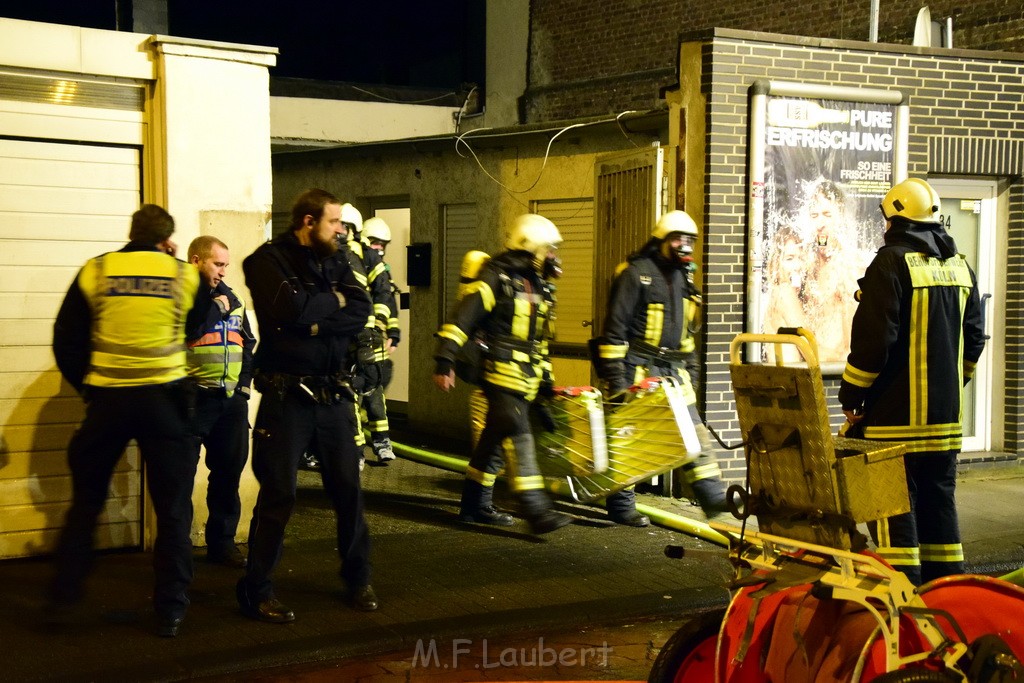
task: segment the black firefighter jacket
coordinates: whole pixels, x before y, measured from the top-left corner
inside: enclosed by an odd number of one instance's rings
[[[523,251],[505,251],[486,262],[475,281],[468,283],[451,318],[436,335],[439,341],[434,356],[442,373],[453,366],[461,348],[479,335],[488,348],[483,355],[482,380],[509,393],[520,395],[532,402],[543,384],[547,390],[552,381],[547,339],[551,332],[554,303],[553,288],[534,270],[531,253]]]
[[[961,415],[962,387],[971,377],[985,344],[983,317],[975,275],[942,225],[935,223],[910,223],[896,218],[885,235],[885,242],[859,282],[861,301],[853,319],[851,349],[840,386],[839,399],[844,411],[863,407],[864,419],[856,426],[862,429],[864,438],[905,442],[909,453],[960,451],[962,434]]]

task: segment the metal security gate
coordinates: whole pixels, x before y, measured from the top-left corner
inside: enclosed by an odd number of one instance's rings
[[[668,175],[665,168],[664,147],[651,148],[599,156],[595,163],[595,197],[594,318],[595,334],[599,334],[602,328],[608,294],[616,266],[647,241],[657,217],[664,211]]]

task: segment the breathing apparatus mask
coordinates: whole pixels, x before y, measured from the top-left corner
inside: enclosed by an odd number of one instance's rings
[[[540,274],[543,279],[550,280],[560,278],[562,274],[562,260],[557,256],[548,256],[544,259]]]

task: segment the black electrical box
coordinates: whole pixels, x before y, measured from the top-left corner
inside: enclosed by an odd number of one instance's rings
[[[431,243],[420,243],[407,245],[407,285],[426,287],[431,285]]]

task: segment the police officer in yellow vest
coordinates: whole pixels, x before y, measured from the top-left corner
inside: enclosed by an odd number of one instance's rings
[[[210,472],[206,499],[208,515],[205,527],[206,560],[237,569],[245,566],[245,559],[234,542],[240,515],[239,480],[248,458],[249,442],[248,401],[251,391],[253,352],[256,343],[247,319],[244,305],[223,279],[230,260],[228,247],[214,236],[200,236],[190,243],[187,260],[198,269],[203,286],[195,305],[202,322],[188,334],[188,371],[197,387],[197,403],[192,428],[197,456],[202,445],[206,447],[206,465]]]
[[[688,276],[688,262],[698,233],[696,224],[686,212],[676,210],[665,213],[658,221],[648,242],[619,268],[611,288],[603,333],[596,341],[595,366],[598,374],[606,383],[610,397],[650,376],[672,376],[681,382],[691,418],[698,429],[703,448],[701,456],[683,467],[683,474],[705,514],[712,515],[725,510],[725,487],[720,477],[720,469],[711,453],[710,438],[696,410],[696,396],[690,379],[695,345],[693,335],[700,313],[700,296]],[[647,526],[650,520],[636,511],[634,491],[626,490],[608,497],[606,503],[610,517],[619,523],[634,526]]]
[[[188,423],[192,409],[191,384],[186,378],[185,320],[200,289],[197,270],[174,256],[174,220],[161,206],[145,205],[132,215],[129,245],[91,259],[82,267],[63,300],[54,327],[53,352],[62,375],[86,400],[85,418],[67,448],[73,487],[73,500],[56,547],[56,575],[49,588],[49,616],[61,620],[83,596],[83,584],[92,567],[93,532],[108,495],[113,471],[129,441],[135,438],[146,467],[148,486],[157,517],[157,535],[154,548],[155,585],[153,594],[158,636],[175,637],[189,605],[187,590],[193,575],[191,538],[192,490],[198,457],[189,440]]]

